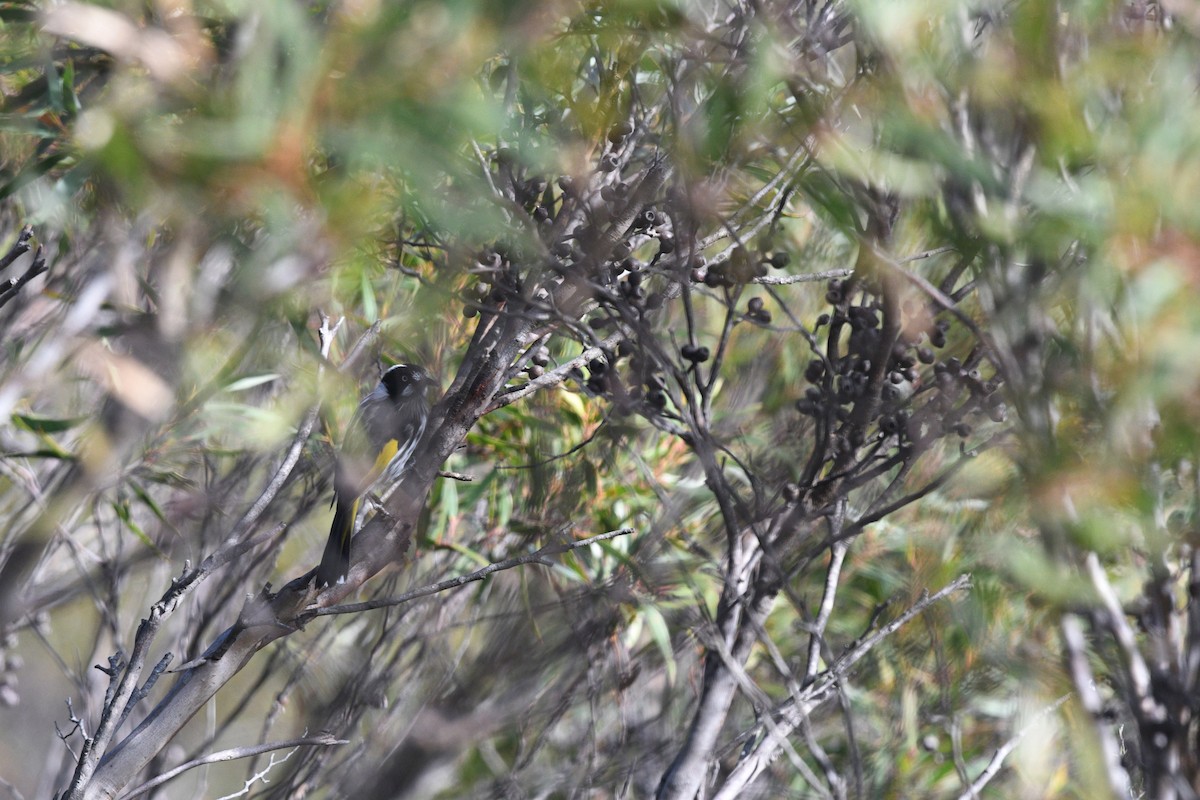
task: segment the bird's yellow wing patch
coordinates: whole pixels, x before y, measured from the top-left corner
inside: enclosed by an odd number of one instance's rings
[[[370,482],[374,482],[387,466],[398,451],[399,442],[395,439],[389,439],[384,445],[380,451],[371,472]]]

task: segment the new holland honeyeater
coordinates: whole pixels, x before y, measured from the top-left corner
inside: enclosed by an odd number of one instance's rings
[[[426,372],[417,366],[399,364],[386,370],[377,386],[363,398],[345,434],[336,465],[335,477],[334,518],[321,562],[316,572],[317,587],[331,585],[344,580],[350,566],[351,540],[361,497],[381,475],[395,481],[408,465],[417,444],[424,432],[430,409],[426,395],[431,382]]]

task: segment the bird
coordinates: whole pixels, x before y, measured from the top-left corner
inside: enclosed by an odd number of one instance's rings
[[[384,372],[378,385],[361,400],[344,436],[336,464],[334,479],[334,517],[322,559],[315,573],[317,588],[344,582],[350,565],[351,539],[362,496],[381,475],[392,481],[397,480],[409,464],[417,444],[425,431],[430,409],[427,397],[430,378],[421,367],[398,363]]]

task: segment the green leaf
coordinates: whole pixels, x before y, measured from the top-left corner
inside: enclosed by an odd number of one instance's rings
[[[859,225],[853,201],[827,172],[815,169],[806,173],[801,180],[801,185],[805,194],[818,210],[822,211],[835,226],[844,231],[858,230]]]
[[[667,671],[667,678],[669,683],[674,684],[676,675],[677,667],[672,645],[669,626],[659,610],[653,606],[643,606],[640,610],[645,619],[652,640],[662,653]]]
[[[558,393],[558,398],[574,415],[577,421],[584,420],[588,416],[582,398],[578,393],[570,391],[562,387]]]
[[[500,490],[496,499],[497,501],[494,506],[495,514],[494,524],[501,528],[508,527],[514,510],[514,495],[509,491]]]
[[[486,566],[492,562],[482,554],[463,545],[456,543],[447,543],[443,545],[456,553],[457,552],[465,557],[481,566]]]
[[[440,498],[440,503],[445,514],[449,519],[457,516],[459,511],[458,492],[457,482],[453,479],[443,479],[443,483]]]
[[[62,79],[62,87],[64,109],[72,114],[77,114],[81,107],[74,88],[75,80],[74,60],[68,60],[65,62]]]
[[[44,128],[40,120],[41,113],[26,113],[24,114],[6,114],[0,115],[0,130],[12,131],[23,134],[36,134],[44,132]]]
[[[78,457],[65,451],[56,449],[40,449],[31,451],[17,451],[7,452],[3,454],[3,458],[44,458],[65,461],[77,461]]]
[[[13,422],[17,427],[30,432],[43,435],[63,432],[86,421],[89,417],[59,418],[42,417],[33,415],[18,414],[14,413],[12,417]]]
[[[157,551],[158,549],[154,543],[146,533],[133,521],[130,509],[128,503],[115,501],[111,505],[111,506],[119,519],[141,540],[143,544]]]
[[[267,373],[267,374],[245,377],[232,382],[224,387],[224,391],[229,392],[235,392],[242,391],[267,383],[280,379],[280,375],[276,373]]]
[[[173,528],[159,505],[139,483],[131,481],[130,486],[133,492],[160,521],[169,527]]]
[[[46,157],[32,164],[27,164],[10,180],[0,187],[0,199],[5,199],[36,179],[44,175],[60,163],[69,157],[70,153],[58,153]]]
[[[452,520],[458,515],[459,503],[459,491],[457,482],[451,479],[443,479],[438,483],[435,501],[431,505],[434,510],[431,523],[425,535],[428,541],[437,541],[444,537],[450,526]]]
[[[52,109],[60,113],[65,111],[63,103],[63,84],[58,75],[57,66],[52,61],[48,66],[46,73],[47,81],[47,91],[50,104]]]
[[[367,273],[364,269],[360,274],[362,306],[362,313],[365,320],[369,323],[375,323],[378,319],[379,311],[374,289]]]
[[[556,567],[556,572],[573,582],[577,580],[585,584],[591,584],[593,581],[584,566],[582,561],[579,556],[579,550],[567,552]]]

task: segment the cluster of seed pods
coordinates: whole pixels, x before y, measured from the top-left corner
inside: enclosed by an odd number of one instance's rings
[[[983,347],[977,343],[962,356],[948,354],[960,348],[960,342],[952,341],[956,318],[946,311],[936,314],[928,305],[910,300],[899,313],[902,318],[891,337],[884,323],[884,305],[880,292],[859,281],[834,279],[827,285],[826,300],[833,308],[818,317],[815,328],[825,330],[826,352],[810,361],[804,373],[808,386],[795,406],[801,414],[813,418],[830,432],[830,458],[873,441],[889,441],[902,451],[916,451],[947,435],[968,438],[982,419],[1003,422],[1007,412],[997,376],[984,374],[989,367]],[[886,359],[882,369],[876,369],[875,359]]]
[[[547,288],[570,280],[584,285],[594,308],[588,321],[590,343],[605,342],[598,355],[571,374],[589,393],[609,398],[620,413],[662,414],[670,404],[662,352],[653,358],[630,333],[629,320],[663,307],[665,284],[684,282],[728,299],[773,268],[786,269],[790,260],[787,252],[773,248],[756,251],[739,244],[712,261],[676,243],[682,202],[669,191],[660,198],[638,197],[636,174],[625,180],[623,173],[636,171],[624,150],[636,127],[625,121],[612,127],[598,151],[591,175],[548,178],[523,174],[515,156],[501,149],[492,156],[497,171],[539,242],[536,252],[498,242],[478,252],[468,271],[477,278],[465,298],[468,317],[517,298],[539,304],[549,296]],[[1007,410],[981,345],[963,353],[953,314],[910,299],[903,313],[904,323],[888,327],[881,289],[854,277],[829,281],[825,295],[831,309],[818,317],[814,330],[828,345],[805,369],[807,386],[796,410],[820,424],[830,459],[872,443],[886,441],[904,453],[951,434],[967,439],[982,418],[1002,422]],[[677,346],[676,362],[685,373],[711,360],[711,347],[690,340]],[[738,320],[768,327],[774,318],[759,295],[749,296]],[[549,347],[540,346],[530,353],[524,369],[530,378],[541,377],[553,362]],[[622,215],[633,221],[614,238],[610,221]],[[539,287],[524,297],[525,282]],[[890,350],[879,343],[886,335],[892,342]]]

